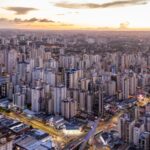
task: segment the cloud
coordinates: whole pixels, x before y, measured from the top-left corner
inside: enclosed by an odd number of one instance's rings
[[[9,20],[5,18],[0,18],[0,22],[4,22]]]
[[[74,24],[69,24],[57,21],[50,20],[45,18],[36,18],[22,19],[18,18],[10,19],[4,18],[0,18],[0,30],[1,28],[18,29],[43,29],[41,30],[50,29],[58,29],[62,30],[62,29],[64,30],[71,29],[75,28],[73,29],[79,29],[79,26],[73,25]]]
[[[0,18],[0,28],[12,28],[16,25],[15,24],[12,20],[8,20],[7,18]]]
[[[55,21],[44,18],[39,18],[41,19],[37,18],[22,19],[18,18],[10,19],[4,18],[0,18],[0,28],[12,28],[25,29],[29,28],[28,29],[34,28],[37,29],[41,28],[39,29],[49,28],[57,26],[60,27],[61,25],[61,23],[59,22],[55,22]]]
[[[42,22],[47,22],[54,23],[54,21],[52,20],[44,19],[40,19],[37,21]]]
[[[25,20],[18,18],[16,18],[12,20],[10,20],[6,18],[0,18],[0,24],[1,22],[5,22],[18,23],[32,23],[36,22],[47,23],[55,23],[55,21],[47,19],[43,18],[45,19],[32,18],[28,19],[23,19]]]
[[[50,23],[54,23],[55,21],[47,19],[43,18],[45,19],[41,19],[35,18],[25,19],[23,20],[19,18],[15,18],[13,21],[17,23],[26,22],[31,22],[29,23],[37,22]]]
[[[29,7],[5,7],[7,8],[3,8],[9,11],[13,11],[18,15],[23,15],[28,13],[28,12],[37,10],[37,9]]]
[[[124,22],[120,23],[120,29],[127,29],[129,26],[129,22]]]
[[[28,20],[25,20],[25,22],[35,22],[39,20],[36,18],[32,18]]]
[[[102,4],[96,3],[76,3],[60,2],[54,4],[56,5],[54,6],[63,8],[78,9],[90,9],[103,8],[118,7],[126,6],[131,5],[142,5],[147,4],[149,0],[116,0],[116,1],[105,3],[100,3]]]

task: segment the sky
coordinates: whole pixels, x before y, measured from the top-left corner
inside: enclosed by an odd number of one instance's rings
[[[150,30],[150,0],[0,0],[0,28],[33,29],[43,29],[47,30],[48,29],[65,30],[69,29],[104,30]]]

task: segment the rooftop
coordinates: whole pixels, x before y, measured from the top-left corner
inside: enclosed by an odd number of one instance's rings
[[[140,135],[140,139],[145,139],[149,137],[150,137],[150,133],[148,132],[142,132]]]
[[[45,140],[42,140],[43,138],[48,137],[50,136],[46,133],[40,130],[32,129],[34,130],[32,130],[29,132],[28,132],[23,136],[15,141],[15,144],[18,146],[28,150],[49,150],[53,147],[52,142],[50,138],[46,138]]]

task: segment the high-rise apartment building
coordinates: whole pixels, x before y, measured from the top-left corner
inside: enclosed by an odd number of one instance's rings
[[[62,100],[61,105],[61,115],[67,119],[71,119],[73,117],[77,114],[77,101],[76,101],[72,99],[68,98],[64,100]]]
[[[61,104],[62,100],[66,99],[67,95],[66,87],[63,85],[59,85],[55,87],[54,86],[53,93],[53,97],[52,97],[54,100],[54,114],[60,114],[61,112]]]

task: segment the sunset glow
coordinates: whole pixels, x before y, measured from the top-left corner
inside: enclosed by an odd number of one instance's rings
[[[0,28],[8,28],[31,29],[86,29],[91,30],[89,29],[100,30],[150,30],[150,19],[149,21],[150,15],[149,11],[150,9],[150,5],[149,0],[37,0],[0,0]]]

